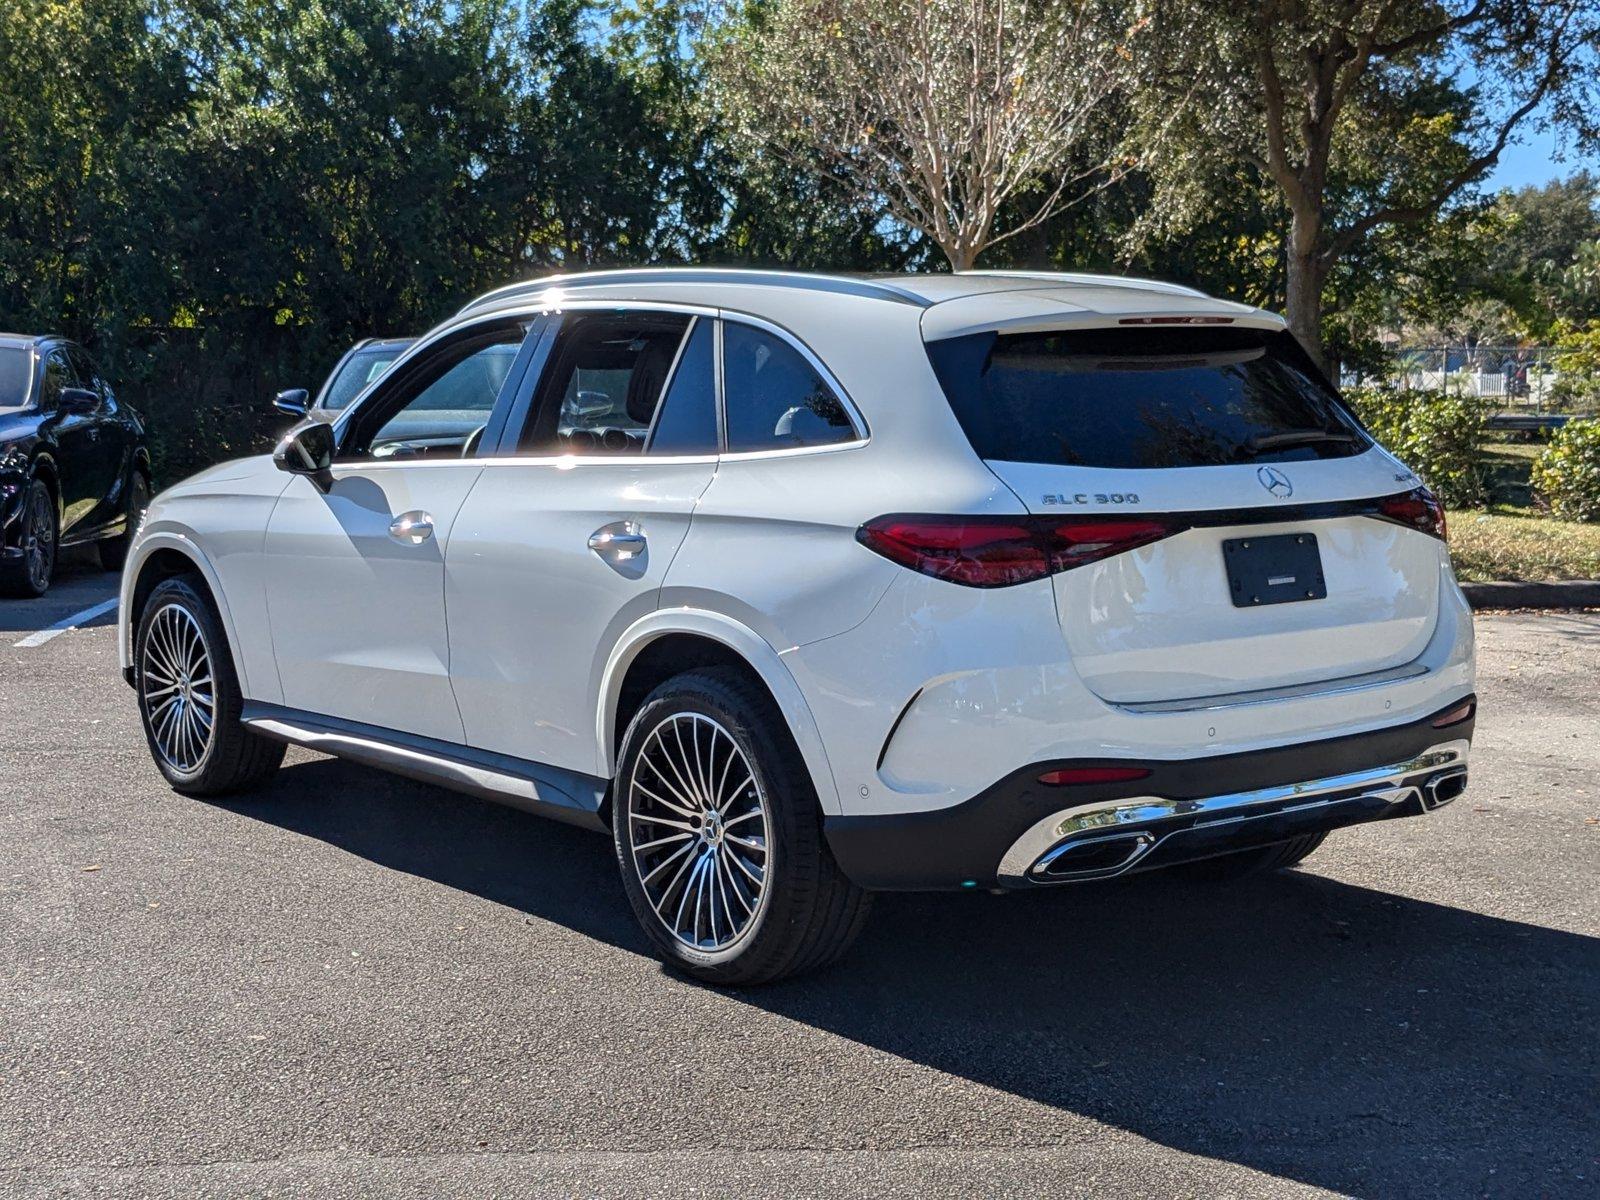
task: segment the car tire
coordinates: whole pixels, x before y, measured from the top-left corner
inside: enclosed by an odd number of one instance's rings
[[[195,796],[216,796],[258,788],[277,770],[285,754],[284,744],[254,734],[240,722],[243,699],[224,633],[213,605],[190,578],[181,576],[163,580],[151,593],[139,615],[134,647],[134,679],[142,722],[151,753],[163,775],[178,792]]]
[[[128,553],[150,499],[150,485],[142,472],[136,470],[132,476],[129,487],[125,531],[114,538],[101,541],[98,545],[99,558],[103,569],[112,572],[120,572],[125,564]]]
[[[1326,833],[1314,833],[1301,836],[1282,843],[1224,855],[1187,864],[1174,868],[1188,878],[1206,882],[1225,882],[1295,866],[1316,850],[1324,841]]]
[[[36,598],[44,595],[48,589],[54,572],[59,544],[59,521],[54,496],[47,484],[35,476],[30,480],[24,501],[21,536],[22,556],[0,563],[0,595],[23,598]]]
[[[765,690],[736,668],[711,668],[678,675],[653,690],[632,720],[623,739],[613,795],[612,820],[617,861],[634,914],[664,962],[708,983],[753,986],[817,969],[840,957],[863,928],[871,896],[844,877],[825,843],[818,801],[807,770],[782,718]]]

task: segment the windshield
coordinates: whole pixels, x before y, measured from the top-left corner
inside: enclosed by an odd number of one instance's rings
[[[31,351],[18,347],[0,347],[0,410],[19,409],[28,405],[32,379],[33,359]]]
[[[355,351],[347,358],[327,385],[318,407],[323,410],[338,411],[345,407],[369,384],[382,375],[408,346],[404,345],[377,346]]]
[[[990,460],[1122,469],[1202,466],[1346,457],[1366,451],[1369,440],[1288,333],[1233,329],[1102,329],[1004,335],[985,333],[929,343],[928,354],[956,416],[979,456]]]

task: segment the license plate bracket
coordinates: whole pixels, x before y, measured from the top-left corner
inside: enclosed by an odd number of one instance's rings
[[[1223,540],[1224,561],[1232,602],[1235,607],[1253,607],[1326,598],[1327,593],[1315,534],[1303,532]]]

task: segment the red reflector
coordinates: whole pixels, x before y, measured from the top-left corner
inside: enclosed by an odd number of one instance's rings
[[[1040,783],[1050,786],[1066,786],[1126,782],[1146,778],[1151,774],[1150,770],[1142,768],[1101,766],[1103,767],[1062,768],[1044,772],[1038,778]]]
[[[976,517],[898,514],[876,518],[857,529],[857,541],[902,566],[964,586],[991,588],[1029,582],[1136,548],[1178,532],[1176,527],[1154,520],[1127,518],[1065,520],[1024,517]]]
[[[1218,325],[1233,324],[1233,318],[1220,316],[1146,316],[1121,318],[1118,324],[1127,325]]]
[[[1446,728],[1465,721],[1471,717],[1475,710],[1475,701],[1468,700],[1444,712],[1432,719],[1431,724],[1434,728]]]
[[[1420,487],[1411,492],[1385,498],[1378,502],[1378,513],[1386,519],[1443,540],[1447,540],[1446,516],[1444,509],[1432,492],[1425,487]]]

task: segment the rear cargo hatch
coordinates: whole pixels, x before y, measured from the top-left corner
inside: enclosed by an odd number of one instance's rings
[[[1127,327],[1009,333],[983,332],[929,342],[931,359],[958,418],[977,452],[1033,513],[1068,526],[1112,517],[1154,519],[1171,529],[1160,541],[1053,574],[1058,611],[1076,671],[1096,695],[1120,703],[1176,701],[1348,678],[1397,667],[1418,657],[1434,631],[1444,553],[1440,539],[1382,516],[1375,500],[1411,492],[1420,482],[1369,440],[1289,334],[1256,329]]]

